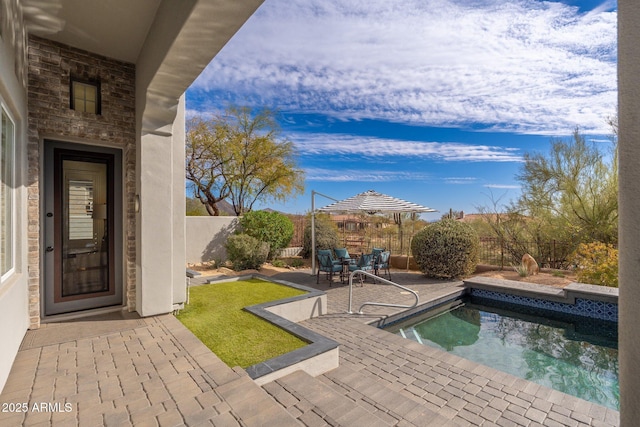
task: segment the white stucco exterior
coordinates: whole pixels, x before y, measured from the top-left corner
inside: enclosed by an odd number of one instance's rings
[[[27,241],[28,228],[26,202],[27,198],[26,183],[26,168],[17,168],[15,172],[14,215],[14,251],[15,272],[0,284],[0,321],[3,326],[0,330],[0,339],[3,343],[0,347],[0,389],[5,384],[14,359],[29,324],[28,300]],[[17,41],[25,29],[22,23],[19,19],[13,22],[12,28],[4,28],[0,37],[0,104],[11,116],[15,123],[16,141],[26,141],[27,100],[24,86],[15,74],[16,55],[24,54]],[[16,165],[26,164],[25,147],[17,143],[15,154]],[[9,9],[3,8],[5,14]]]
[[[124,289],[121,308],[134,310],[143,316],[168,313],[184,302],[186,295],[185,179],[184,174],[185,103],[184,92],[219,51],[261,4],[263,0],[237,1],[231,0],[112,0],[107,4],[93,0],[79,3],[71,0],[53,0],[49,2],[31,2],[27,0],[2,0],[0,11],[0,102],[16,124],[16,187],[12,192],[15,203],[13,238],[15,248],[14,269],[0,284],[0,339],[0,390],[4,385],[16,354],[28,327],[38,327],[45,314],[41,311],[45,271],[40,267],[45,251],[40,200],[43,199],[42,172],[33,170],[33,166],[42,167],[42,147],[27,153],[27,144],[42,144],[45,139],[109,146],[109,141],[93,141],[90,132],[84,137],[74,137],[69,132],[57,136],[55,131],[28,134],[30,105],[27,83],[27,48],[29,34],[54,43],[63,50],[78,55],[77,61],[82,61],[82,51],[90,52],[93,64],[103,57],[135,66],[135,163],[135,193],[124,190],[121,198],[125,214],[115,223],[132,231],[122,244],[124,256],[131,247],[129,258],[120,260],[125,266]],[[69,109],[67,97],[43,98],[50,108]],[[134,219],[125,215],[137,207]],[[123,164],[123,180],[126,180],[127,164]]]

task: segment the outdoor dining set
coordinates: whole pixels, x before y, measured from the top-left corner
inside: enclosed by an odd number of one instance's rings
[[[377,277],[382,273],[387,275],[390,280],[391,276],[389,268],[390,252],[382,248],[373,248],[371,253],[356,255],[358,256],[350,255],[346,248],[336,248],[332,249],[318,249],[316,252],[318,264],[317,277],[317,283],[319,283],[320,273],[325,273],[327,280],[330,280],[330,287],[333,282],[333,276],[339,274],[341,283],[345,283],[351,272],[358,270],[368,272],[373,272]]]

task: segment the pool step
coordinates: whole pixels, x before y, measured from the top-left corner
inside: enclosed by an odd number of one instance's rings
[[[377,409],[372,405],[368,405],[367,409],[351,399],[346,397],[321,380],[322,376],[315,378],[303,371],[297,371],[270,383],[266,384],[262,387],[300,421],[306,425],[336,425],[343,426],[384,427],[397,424],[398,420],[385,415],[384,419],[376,415]]]

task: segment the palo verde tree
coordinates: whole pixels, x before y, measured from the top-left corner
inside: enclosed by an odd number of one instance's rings
[[[189,122],[187,131],[186,176],[193,187],[195,196],[205,205],[210,215],[219,215],[219,208],[215,205],[225,198],[231,203],[236,215],[251,211],[256,201],[283,201],[290,195],[303,192],[304,172],[296,166],[295,151],[293,143],[285,138],[281,138],[275,112],[268,109],[262,109],[254,113],[249,107],[234,107],[227,108],[224,115],[206,119],[199,117],[194,118]]]
[[[615,243],[617,239],[618,196],[618,167],[617,150],[615,138],[608,150],[587,141],[577,128],[570,140],[552,140],[549,154],[525,154],[525,161],[517,178],[522,183],[522,195],[517,204],[525,212],[535,218],[546,218],[554,222],[557,228],[563,228],[568,231],[581,242],[594,242]]]

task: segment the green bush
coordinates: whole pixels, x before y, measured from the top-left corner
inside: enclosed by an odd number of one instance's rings
[[[243,233],[253,237],[261,241],[268,243],[270,247],[268,259],[273,259],[279,250],[288,246],[294,234],[294,226],[291,220],[283,214],[277,212],[261,211],[250,211],[242,216],[239,220],[239,224]]]
[[[282,260],[278,259],[272,261],[271,264],[273,267],[282,268],[286,268],[287,266],[287,264]]]
[[[296,268],[303,267],[304,265],[304,261],[301,259],[293,259],[290,264],[292,266],[290,267]]]
[[[450,278],[468,276],[474,272],[478,262],[479,248],[479,239],[472,227],[467,224],[451,219],[445,219],[424,228],[415,235],[412,241],[411,250],[415,260],[423,273],[428,277],[441,278]]]
[[[580,244],[572,256],[571,261],[575,267],[577,281],[584,283],[612,287],[618,287],[618,250],[611,245],[599,242],[587,243]]]
[[[269,252],[269,247],[268,243],[263,242],[251,236],[244,234],[230,235],[225,244],[228,258],[233,264],[233,269],[237,271],[248,269],[259,269],[266,260]]]
[[[315,227],[316,249],[333,249],[337,247],[341,247],[341,243],[338,234],[337,226],[326,215],[316,215],[315,222]],[[310,219],[306,224],[303,236],[303,247],[302,256],[309,259],[312,255],[311,223]]]

